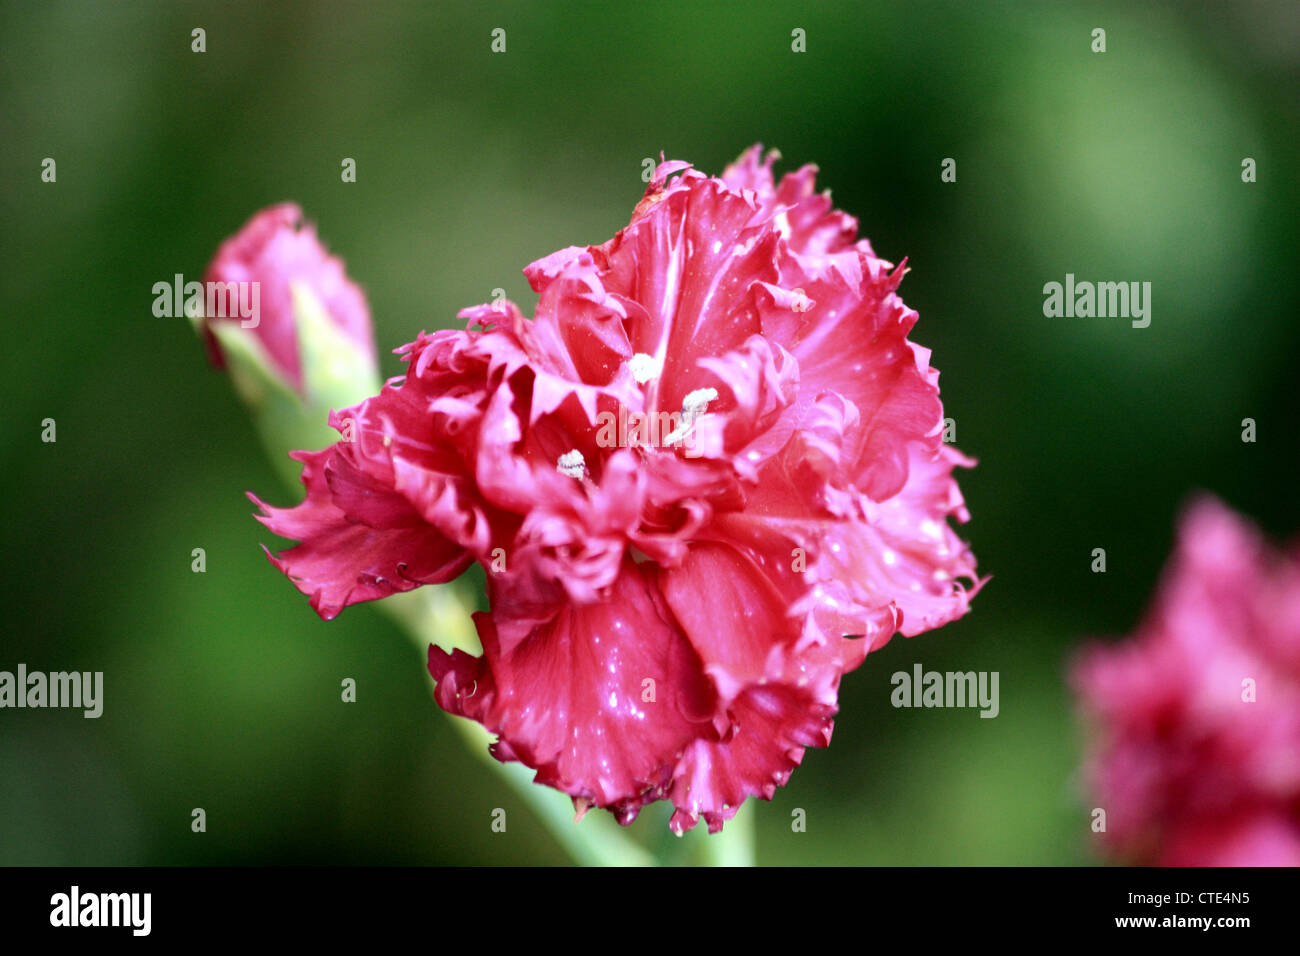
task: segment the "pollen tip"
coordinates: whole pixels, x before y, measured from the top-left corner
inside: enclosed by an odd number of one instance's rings
[[[653,356],[645,353],[635,353],[628,363],[629,367],[637,383],[643,385],[657,378],[661,370],[659,364]]]
[[[581,478],[586,474],[585,458],[579,450],[573,448],[560,456],[557,462],[557,470],[568,477]]]
[[[715,388],[699,388],[690,392],[683,398],[683,415],[691,418],[698,417],[707,407],[708,403],[718,398],[718,393]]]

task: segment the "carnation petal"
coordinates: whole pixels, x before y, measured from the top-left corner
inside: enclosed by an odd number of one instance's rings
[[[630,822],[644,803],[664,797],[678,756],[707,721],[712,709],[711,690],[694,653],[658,597],[647,573],[628,560],[608,601],[580,606],[561,606],[552,617],[527,628],[524,638],[513,637],[504,651],[500,628],[511,626],[510,612],[497,605],[492,614],[475,616],[485,653],[480,659],[430,648],[429,668],[437,683],[436,697],[445,710],[480,721],[503,740],[493,750],[499,760],[518,760],[537,770],[537,781],[616,812],[622,822]]]

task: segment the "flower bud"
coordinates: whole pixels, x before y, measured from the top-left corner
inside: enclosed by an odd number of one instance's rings
[[[256,421],[271,458],[290,476],[297,468],[286,456],[289,450],[321,448],[338,438],[328,424],[330,410],[346,408],[379,390],[379,375],[369,311],[364,294],[347,276],[342,261],[327,252],[297,206],[288,202],[261,210],[220,247],[205,273],[205,288],[218,290],[205,300],[240,304],[240,308],[219,309],[220,314],[190,316],[203,336],[213,363],[229,372],[234,386]]]

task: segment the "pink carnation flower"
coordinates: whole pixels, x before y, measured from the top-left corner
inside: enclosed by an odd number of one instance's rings
[[[716,831],[750,795],[770,799],[810,747],[829,743],[840,678],[898,631],[913,636],[963,615],[978,588],[973,558],[946,521],[969,517],[951,471],[970,462],[941,441],[942,406],[929,352],[906,339],[917,317],[895,294],[903,274],[856,237],[856,222],[814,191],[815,167],[807,166],[776,182],[756,146],[718,179],[674,161],[661,164],[627,227],[603,245],[562,249],[524,269],[541,300],[531,320],[509,302],[465,310],[468,329],[423,335],[403,349],[408,374],[353,410],[355,440],[299,457],[308,499],[293,509],[262,506],[267,527],[302,544],[273,559],[326,619],[353,603],[452,578],[474,560],[486,567],[491,612],[476,615],[483,656],[430,648],[429,663],[441,707],[479,722],[499,736],[492,753],[537,769],[537,780],[571,794],[578,809],[606,807],[625,825],[649,802],[671,799],[678,834],[703,819]],[[663,420],[662,428],[616,428],[615,423]]]
[[[1096,732],[1087,769],[1097,805],[1107,811],[1106,845],[1117,857],[1130,862],[1161,865],[1300,865],[1300,547],[1287,555],[1272,553],[1251,526],[1213,499],[1196,501],[1183,518],[1177,548],[1154,604],[1133,639],[1121,644],[1089,647],[1076,664],[1072,678]]]
[[[219,248],[204,276],[205,282],[258,282],[260,316],[252,330],[281,374],[298,391],[302,386],[299,340],[292,291],[296,283],[313,294],[338,329],[373,366],[376,357],[368,305],[363,293],[347,276],[341,261],[327,252],[318,239],[313,226],[303,222],[301,209],[293,203],[284,203],[261,210]],[[204,333],[212,362],[224,368],[224,355],[206,323],[233,320],[213,318],[205,320]]]

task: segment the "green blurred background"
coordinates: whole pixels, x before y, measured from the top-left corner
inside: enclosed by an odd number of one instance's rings
[[[1300,6],[1261,4],[744,3],[238,3],[5,3],[0,14],[3,164],[3,578],[8,582],[0,668],[104,670],[105,715],[88,721],[77,711],[0,711],[0,864],[563,862],[565,856],[519,800],[467,753],[432,700],[421,652],[384,617],[362,606],[325,625],[263,556],[245,490],[288,501],[224,377],[210,369],[187,322],[152,317],[152,283],[198,276],[218,244],[263,205],[295,199],[370,297],[386,376],[402,368],[390,350],[502,288],[528,311],[535,301],[519,269],[563,245],[604,241],[625,223],[642,191],[642,159],[664,152],[714,174],[755,140],[783,151],[786,170],[810,160],[883,257],[911,262],[901,293],[921,316],[912,338],[931,349],[960,448],[981,461],[960,479],[974,519],[962,530],[992,580],[960,623],[886,647],[844,680],[833,746],[812,752],[773,803],[756,807],[760,863],[1055,864],[1095,861],[1077,770],[1081,740],[1062,672],[1080,639],[1129,631],[1149,597],[1187,494],[1209,488],[1280,537],[1300,530],[1295,470]],[[999,671],[1002,712],[892,709],[889,675],[917,661],[929,669]],[[1065,277],[1152,282],[1152,325],[1140,331],[1121,319],[1045,319],[1041,286]],[[667,815],[652,810],[631,828],[637,839],[658,842]],[[508,833],[490,831],[491,808],[508,809]],[[358,702],[340,703],[341,678],[358,680]],[[1092,548],[1107,549],[1108,573],[1090,573]],[[357,183],[340,182],[341,158],[357,159]],[[206,808],[207,833],[190,832],[192,807]],[[493,28],[507,29],[507,53],[489,52]],[[1107,53],[1090,52],[1092,28],[1107,29]],[[39,181],[45,156],[57,159],[57,184]],[[191,573],[192,548],[207,549],[207,573]],[[190,52],[192,28],[207,30],[207,53]],[[957,159],[957,183],[939,181],[944,157]],[[57,444],[39,441],[45,417],[57,419]],[[1258,182],[1241,182],[1242,158],[1257,160]],[[807,833],[790,832],[795,807],[808,810]],[[1240,441],[1244,417],[1258,421],[1258,442]],[[807,31],[807,53],[791,52],[791,29]]]

